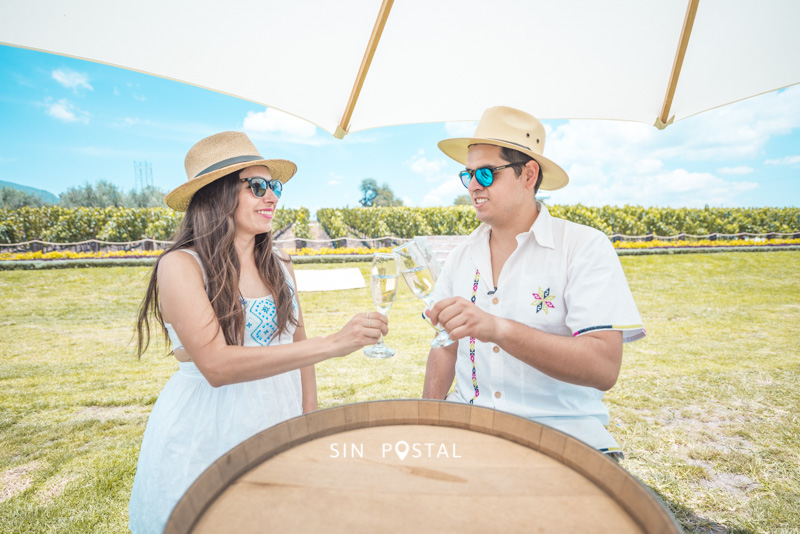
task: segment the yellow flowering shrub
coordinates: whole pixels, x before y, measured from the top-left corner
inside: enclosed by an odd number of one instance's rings
[[[685,248],[708,247],[738,247],[757,246],[796,245],[800,245],[800,239],[764,239],[760,240],[750,239],[736,239],[726,240],[722,239],[714,240],[705,239],[691,240],[659,240],[655,239],[650,241],[627,241],[621,240],[613,243],[615,248],[620,249],[640,249],[663,248]]]
[[[299,249],[285,249],[290,255],[295,256],[335,255],[364,255],[373,254],[377,252],[386,253],[392,252],[390,247],[382,247],[378,248],[372,247],[354,247],[332,248],[325,247],[318,249],[314,249],[306,247]]]
[[[150,257],[155,257],[160,255],[164,251],[160,250],[153,251],[125,251],[91,252],[58,251],[44,252],[41,251],[16,253],[0,252],[0,261],[23,261],[46,260],[81,259],[127,258]]]
[[[40,251],[34,252],[11,253],[5,252],[0,252],[0,261],[20,261],[78,259],[132,258],[156,257],[163,253],[162,249],[153,251],[126,251],[92,252],[55,251],[44,253]],[[338,255],[367,255],[379,252],[389,253],[392,249],[388,247],[375,248],[361,247],[350,247],[346,248],[329,248],[313,249],[309,248],[293,249],[285,249],[289,254],[295,256]]]
[[[722,240],[654,240],[648,241],[617,241],[612,244],[617,249],[687,248],[710,247],[737,247],[760,246],[800,245],[800,239],[776,239],[746,240],[742,239]],[[156,257],[164,252],[160,250],[146,251],[139,250],[135,251],[85,252],[66,251],[9,253],[0,251],[0,261],[18,261],[80,259],[139,258]],[[291,248],[283,249],[292,256],[359,255],[370,255],[376,253],[391,253],[391,247],[354,247],[332,248],[325,247],[317,249],[305,247],[299,249]]]

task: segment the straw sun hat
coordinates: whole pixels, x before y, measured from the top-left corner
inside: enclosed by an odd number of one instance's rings
[[[185,159],[185,168],[188,181],[166,195],[165,201],[168,206],[178,211],[186,211],[194,193],[204,186],[235,171],[251,166],[262,165],[268,167],[272,178],[285,183],[294,175],[297,169],[296,165],[290,161],[281,159],[264,159],[246,134],[239,132],[223,132],[206,138],[195,144],[189,151]]]
[[[542,182],[539,189],[548,190],[557,190],[567,185],[569,179],[565,171],[542,154],[545,140],[545,130],[541,122],[531,115],[513,108],[502,106],[496,106],[485,110],[472,138],[454,138],[441,141],[437,145],[446,155],[466,166],[469,145],[486,144],[510,148],[528,155],[538,162],[542,170]]]

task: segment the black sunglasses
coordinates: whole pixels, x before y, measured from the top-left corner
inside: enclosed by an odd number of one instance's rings
[[[494,172],[510,167],[525,165],[526,162],[516,162],[492,168],[484,167],[473,170],[466,169],[460,172],[459,175],[462,183],[467,189],[473,177],[476,178],[479,184],[484,187],[489,187],[493,182],[493,176]]]
[[[279,180],[275,179],[268,180],[268,179],[261,177],[253,177],[251,178],[240,178],[240,182],[248,182],[251,190],[255,196],[259,198],[264,197],[268,189],[272,190],[276,197],[280,198],[282,191],[282,184]]]

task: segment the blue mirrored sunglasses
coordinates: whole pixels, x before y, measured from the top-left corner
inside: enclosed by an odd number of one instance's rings
[[[524,165],[524,162],[516,162],[492,168],[486,167],[479,168],[474,170],[466,169],[459,174],[462,183],[467,189],[473,177],[475,177],[479,184],[484,187],[489,187],[493,182],[493,176],[494,172],[510,167],[520,165]]]
[[[259,198],[264,197],[268,188],[272,190],[276,197],[280,198],[282,191],[282,184],[279,180],[275,179],[268,180],[268,179],[261,177],[253,177],[251,178],[241,178],[240,182],[248,182],[251,190],[255,196]]]

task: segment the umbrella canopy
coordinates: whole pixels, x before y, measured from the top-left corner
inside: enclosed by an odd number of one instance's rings
[[[336,135],[387,125],[478,119],[485,108],[500,104],[523,109],[543,119],[572,118],[631,120],[660,126],[713,108],[800,82],[800,3],[795,0],[707,0],[615,1],[479,0],[352,0],[305,2],[258,0],[199,1],[195,0],[140,0],[136,2],[89,0],[56,3],[51,0],[4,0],[0,8],[0,43],[96,61],[184,82],[256,102],[299,116]]]

